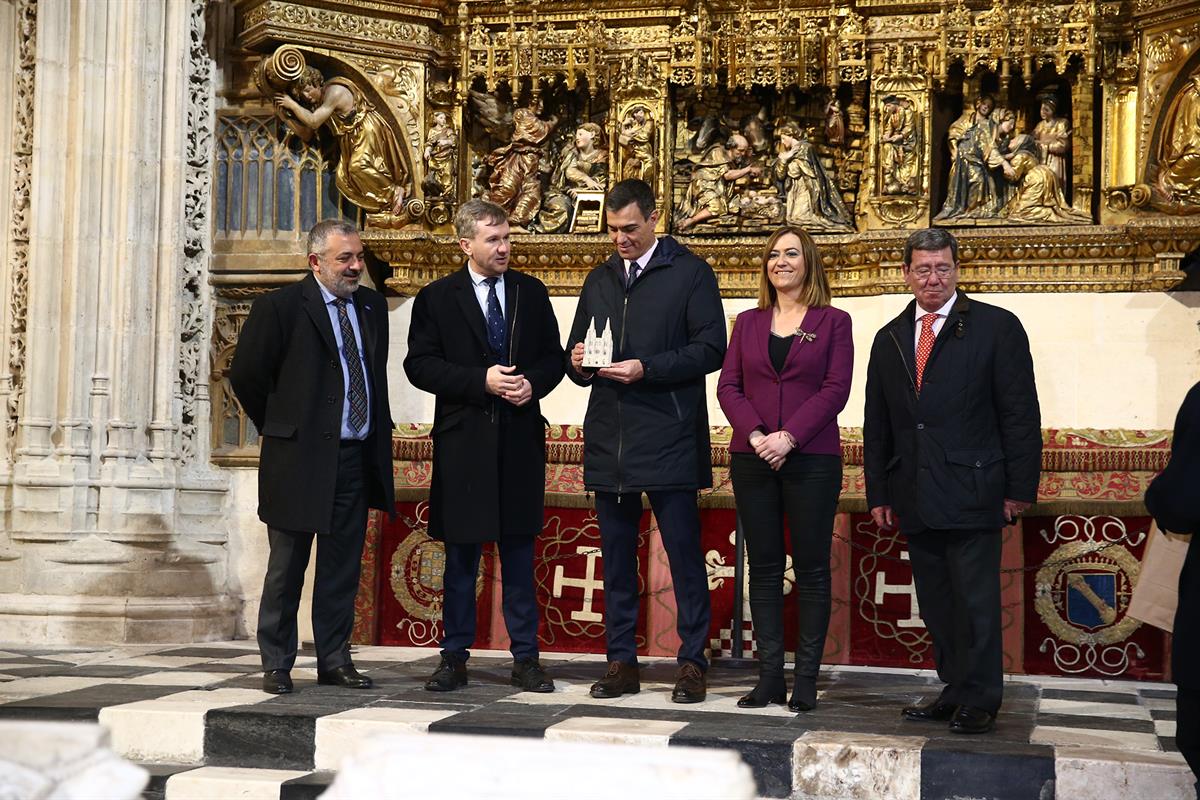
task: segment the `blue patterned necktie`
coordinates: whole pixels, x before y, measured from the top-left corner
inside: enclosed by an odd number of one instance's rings
[[[627,269],[627,291],[632,285],[640,273],[641,269],[639,262],[635,261],[629,261]]]
[[[506,338],[505,322],[496,287],[500,277],[485,277],[484,282],[488,285],[487,310],[486,321],[489,347],[501,363],[506,363],[502,356]]]
[[[361,432],[367,421],[367,397],[363,370],[356,339],[346,308],[347,301],[343,298],[336,298],[334,302],[337,309],[342,342],[342,352],[348,371],[348,401],[350,410],[348,421],[352,430]]]

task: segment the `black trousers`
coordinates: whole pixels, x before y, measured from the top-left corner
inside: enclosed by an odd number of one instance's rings
[[[706,570],[700,546],[700,523],[696,492],[691,489],[647,492],[668,557],[677,607],[677,632],[680,637],[679,663],[691,662],[706,671],[708,662],[705,655],[711,618],[711,609]],[[601,536],[607,649],[608,660],[637,664],[635,636],[638,612],[639,588],[637,555],[639,522],[642,514],[641,493],[596,492],[595,498]]]
[[[539,617],[535,591],[533,567],[535,537],[510,537],[497,542],[502,584],[502,610],[511,643],[510,649],[516,661],[534,659],[539,655],[538,639]],[[445,543],[446,558],[443,580],[444,590],[442,655],[465,663],[476,637],[476,584],[483,545],[479,543]]]
[[[1191,769],[1194,777],[1200,777],[1200,690],[1179,687],[1176,698],[1176,728],[1175,743]],[[1196,785],[1200,789],[1200,782]]]
[[[1000,709],[1003,692],[1003,653],[1000,590],[1000,569],[1002,538],[1000,530],[927,530],[906,535],[920,612],[933,641],[935,661],[939,678],[946,684],[941,695],[942,702],[979,708],[994,714]]]
[[[353,627],[355,599],[358,587],[367,516],[364,476],[365,445],[347,441],[340,448],[330,533],[318,537],[312,608],[312,617],[318,669],[328,671],[351,662],[349,642]],[[268,528],[270,550],[259,613],[257,637],[264,671],[293,668],[297,651],[297,615],[306,571],[315,533]]]
[[[809,677],[816,677],[828,628],[831,605],[830,549],[842,475],[841,458],[835,455],[791,453],[778,472],[755,454],[733,453],[731,461],[731,476],[738,512],[744,532],[749,566],[749,598],[763,674],[783,675],[783,652],[784,576],[786,564],[785,519],[791,536],[790,540],[796,599],[801,608],[796,670]]]

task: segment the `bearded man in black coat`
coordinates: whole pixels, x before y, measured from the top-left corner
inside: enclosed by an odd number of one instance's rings
[[[391,422],[386,375],[389,336],[386,302],[377,291],[358,285],[365,268],[363,244],[353,224],[333,219],[318,223],[308,234],[307,249],[311,273],[300,281],[257,299],[242,329],[229,374],[236,397],[262,437],[259,468],[259,516],[268,526],[270,551],[256,633],[264,667],[263,690],[274,694],[292,692],[291,671],[297,652],[297,610],[314,536],[318,540],[312,616],[319,683],[369,689],[372,680],[354,670],[349,650],[368,507],[393,511],[394,494],[391,464]]]
[[[533,574],[534,540],[543,528],[545,469],[545,429],[539,403],[562,379],[564,367],[558,328],[545,286],[539,280],[510,269],[509,223],[503,207],[475,198],[463,204],[454,218],[459,244],[468,261],[462,269],[423,288],[414,301],[404,368],[413,386],[436,395],[433,429],[433,471],[430,498],[429,535],[445,544],[442,661],[424,687],[431,691],[451,691],[467,684],[466,664],[476,631],[475,589],[483,543],[496,542],[502,572],[503,612],[514,661],[510,683],[527,691],[552,692],[555,686],[538,661],[538,615]]]
[[[937,700],[903,709],[905,719],[948,722],[952,733],[983,733],[991,730],[1004,693],[1000,587],[1001,531],[1036,500],[1042,448],[1039,407],[1028,339],[1018,319],[1008,311],[968,297],[956,288],[959,272],[957,240],[942,228],[915,231],[906,242],[903,272],[915,298],[898,317],[877,332],[868,363],[864,423],[864,464],[867,500],[874,522],[883,530],[901,529],[907,540],[920,612],[933,640],[936,667],[945,687]]]

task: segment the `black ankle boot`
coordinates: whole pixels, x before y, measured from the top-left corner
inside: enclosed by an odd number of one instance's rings
[[[759,679],[753,690],[738,701],[737,706],[743,708],[761,708],[771,703],[784,704],[786,696],[786,685],[784,677],[784,651],[782,603],[773,599],[765,600],[752,596],[750,605],[759,666]]]
[[[773,676],[761,675],[755,687],[747,694],[738,700],[737,704],[738,708],[761,708],[771,704],[784,704],[786,697],[786,685],[783,674]]]
[[[792,712],[812,711],[817,706],[817,693],[816,682],[820,667],[829,623],[830,603],[826,597],[824,602],[810,598],[801,597],[799,609],[799,629],[794,671],[794,687],[788,706]]]
[[[794,678],[794,684],[792,693],[788,703],[788,710],[797,713],[814,710],[817,704],[817,691],[815,678],[803,676],[796,674]]]

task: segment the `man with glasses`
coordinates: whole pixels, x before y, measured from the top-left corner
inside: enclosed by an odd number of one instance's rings
[[[363,243],[353,223],[335,219],[318,222],[307,236],[307,261],[311,271],[300,281],[256,299],[242,329],[229,375],[236,397],[261,435],[258,514],[268,528],[270,550],[256,631],[263,668],[262,690],[275,695],[293,691],[290,673],[297,654],[297,614],[306,569],[315,535],[317,550],[312,606],[318,684],[370,689],[373,680],[357,672],[350,659],[350,643],[368,507],[392,511],[391,423],[386,372],[389,339],[387,305],[380,293],[359,284],[366,271]]]
[[[905,244],[903,274],[915,297],[905,310],[876,334],[868,363],[864,425],[864,460],[867,500],[875,524],[883,531],[900,530],[907,542],[921,615],[932,637],[937,674],[946,685],[937,699],[903,709],[906,720],[948,722],[952,733],[985,733],[993,728],[1003,691],[1000,573],[1002,529],[1036,500],[1041,458],[1040,415],[1028,338],[1014,314],[966,296],[956,289],[959,272],[957,240],[946,230],[933,228],[914,232]]]

